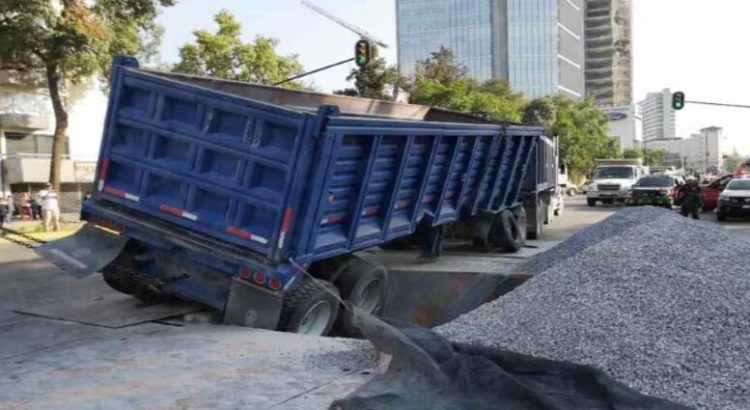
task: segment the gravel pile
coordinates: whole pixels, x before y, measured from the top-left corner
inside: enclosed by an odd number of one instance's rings
[[[642,208],[637,212],[628,210],[582,232],[567,242],[603,235],[611,222],[617,235],[593,244],[541,273],[519,288],[497,300],[436,329],[441,334],[454,341],[500,348],[541,357],[592,365],[607,372],[616,379],[639,391],[700,409],[747,410],[750,406],[750,238],[726,231],[715,224],[687,219],[668,211],[654,208]],[[627,226],[635,214],[650,222]],[[565,243],[558,249],[576,249],[580,245]]]
[[[575,256],[589,247],[609,238],[619,235],[626,230],[638,225],[651,222],[662,214],[649,207],[634,207],[624,209],[616,214],[573,235],[568,240],[520,265],[516,271],[526,273],[537,274],[542,272],[570,257]]]

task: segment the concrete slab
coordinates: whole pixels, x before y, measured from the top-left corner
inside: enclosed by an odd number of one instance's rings
[[[79,346],[38,352],[22,361],[0,361],[0,401],[6,409],[98,409],[102,408],[195,409],[203,408],[224,409],[325,409],[334,400],[347,394],[368,378],[377,358],[367,342],[328,338],[319,338],[224,326],[190,326],[130,337],[114,337]]]
[[[200,311],[203,307],[193,304],[176,302],[147,305],[130,296],[116,293],[108,293],[91,297],[55,302],[15,309],[16,312],[41,317],[75,322],[111,328],[119,328]]]

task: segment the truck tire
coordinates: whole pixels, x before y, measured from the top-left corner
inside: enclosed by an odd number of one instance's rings
[[[104,267],[101,272],[103,278],[107,285],[119,292],[130,295],[134,294],[137,286],[137,282],[132,272],[132,269],[115,263],[116,261]]]
[[[522,233],[525,227],[521,227],[518,220],[512,211],[506,209],[500,212],[496,217],[493,223],[493,227],[490,236],[495,244],[503,251],[508,252],[515,252],[525,245],[525,235]]]
[[[720,222],[725,222],[727,219],[727,213],[725,212],[720,212],[720,211],[716,213],[717,220]]]
[[[596,199],[591,198],[587,198],[587,205],[590,207],[595,207],[596,205]]]
[[[326,335],[334,324],[339,308],[338,291],[332,283],[323,280],[304,278],[304,282],[285,296],[278,326],[279,330],[288,332],[320,336]]]
[[[527,230],[527,238],[534,240],[538,239],[542,235],[543,229],[543,219],[541,206],[542,202],[541,200],[537,200],[534,206],[526,212],[528,214],[532,214],[533,216],[530,221],[531,223]]]
[[[380,264],[354,257],[344,265],[340,274],[334,282],[342,298],[367,313],[378,316],[382,311],[386,297],[388,278],[388,270]],[[342,310],[334,326],[338,335],[352,337],[361,337],[361,332],[354,324],[351,312]]]

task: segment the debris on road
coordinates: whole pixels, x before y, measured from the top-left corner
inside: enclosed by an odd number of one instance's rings
[[[750,239],[724,230],[718,225],[687,219],[666,210],[647,207],[626,209],[605,221],[581,231],[553,250],[535,257],[527,266],[536,276],[521,287],[497,300],[436,329],[441,334],[456,342],[505,349],[534,356],[595,366],[638,391],[701,409],[745,410],[750,400],[750,362],[746,359],[750,346],[750,305],[746,302],[750,291]]]

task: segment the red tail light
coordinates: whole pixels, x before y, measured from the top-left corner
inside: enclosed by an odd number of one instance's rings
[[[248,267],[243,267],[239,269],[239,276],[243,279],[249,279],[252,275],[252,270]]]
[[[276,278],[272,278],[269,282],[269,284],[270,288],[274,290],[278,290],[280,289],[282,285],[282,281],[280,279]]]
[[[265,283],[266,279],[266,277],[265,273],[261,272],[256,272],[253,277],[253,279],[256,283],[261,284]]]

